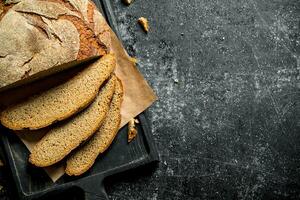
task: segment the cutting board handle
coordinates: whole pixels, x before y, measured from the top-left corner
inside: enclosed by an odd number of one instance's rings
[[[97,194],[85,193],[85,200],[108,200],[108,199],[107,195],[105,193],[106,196],[102,195],[104,196],[99,196],[99,194]]]
[[[105,188],[103,182],[103,178],[100,178],[96,176],[92,177],[90,177],[86,180],[81,180],[78,186],[84,191],[84,198],[86,200],[109,200],[108,196],[105,190]]]

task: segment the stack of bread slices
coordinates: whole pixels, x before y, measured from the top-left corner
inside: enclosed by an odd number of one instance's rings
[[[30,130],[47,129],[47,133],[34,147],[29,157],[29,162],[38,167],[45,167],[50,166],[64,159],[68,160],[65,171],[69,175],[81,175],[91,167],[99,154],[106,150],[111,144],[119,129],[121,118],[120,109],[123,96],[123,87],[121,81],[114,73],[116,65],[116,59],[114,54],[110,52],[110,30],[105,20],[92,2],[88,0],[12,0],[0,2],[0,43],[4,45],[0,50],[0,90],[4,90],[24,84],[45,76],[51,76],[55,72],[79,65],[84,65],[83,69],[78,73],[60,84],[50,88],[10,106],[1,111],[0,118],[2,125],[15,131],[24,130]],[[82,61],[95,59],[87,64]]]

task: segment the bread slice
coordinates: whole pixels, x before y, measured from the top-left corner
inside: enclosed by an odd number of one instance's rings
[[[75,113],[81,110],[91,103],[96,96],[102,83],[110,76],[114,69],[116,64],[115,55],[109,54],[104,56],[94,63],[90,65],[77,75],[65,83],[44,92],[25,101],[8,108],[1,113],[0,119],[2,124],[8,128],[15,130],[29,129],[34,130],[42,128],[52,124],[52,123],[66,119]]]
[[[55,0],[47,1],[25,0],[15,0],[13,1],[0,1],[0,42],[1,46],[0,51],[0,91],[24,84],[45,76],[55,73],[58,71],[71,67],[88,60],[100,57],[108,52],[107,40],[110,40],[110,34],[105,30],[109,29],[107,23],[102,23],[100,27],[96,30],[92,24],[98,24],[98,18],[88,17],[90,13],[96,13],[101,15],[92,2],[88,0]],[[104,33],[99,38],[99,31]]]
[[[94,102],[86,109],[74,117],[70,120],[54,128],[47,133],[34,147],[30,155],[29,161],[33,164],[39,167],[44,167],[52,165],[63,159],[66,156],[99,129],[109,109],[109,107],[115,88],[116,77],[112,75],[112,77],[103,88],[102,88]]]
[[[109,111],[105,120],[103,124],[100,129],[96,132],[90,140],[81,147],[73,154],[67,159],[67,165],[65,170],[68,175],[80,175],[87,171],[94,163],[96,159],[99,154],[104,152],[110,145],[115,137],[119,129],[121,119],[120,110],[121,105],[123,97],[123,89],[122,84],[120,80],[118,80],[112,102],[111,103]]]

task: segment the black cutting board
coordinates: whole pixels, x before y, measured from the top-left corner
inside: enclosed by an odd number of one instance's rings
[[[64,191],[70,191],[76,194],[78,199],[108,199],[103,183],[103,179],[107,177],[151,162],[158,161],[158,155],[152,138],[151,131],[144,113],[143,113],[138,116],[140,122],[137,126],[138,130],[138,137],[130,143],[127,142],[127,128],[126,126],[120,130],[113,143],[105,153],[99,156],[91,170],[79,177],[69,177],[65,175],[59,179],[56,183],[53,183],[43,169],[37,168],[29,164],[28,161],[29,152],[25,146],[16,135],[3,127],[0,127],[2,145],[5,153],[6,163],[9,167],[18,193],[17,196],[21,199],[35,199],[47,197],[53,199],[58,195]],[[102,10],[113,30],[118,34],[115,21],[109,0],[94,0],[98,8]]]

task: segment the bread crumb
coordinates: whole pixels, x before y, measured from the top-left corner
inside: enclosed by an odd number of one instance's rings
[[[138,62],[137,58],[133,57],[129,57],[129,59],[132,63],[137,64]]]
[[[138,20],[138,21],[146,33],[147,32],[149,31],[149,25],[148,20],[144,17],[140,17]]]
[[[136,137],[138,132],[136,128],[136,125],[135,124],[140,122],[136,119],[132,118],[128,123],[128,143],[129,143]]]
[[[134,0],[122,0],[124,4],[125,3],[126,5],[130,5]]]

